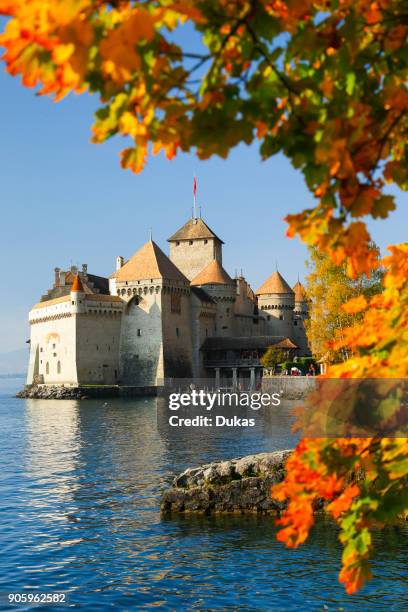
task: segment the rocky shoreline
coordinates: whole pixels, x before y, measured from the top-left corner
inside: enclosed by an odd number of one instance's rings
[[[171,488],[164,492],[161,502],[161,509],[164,514],[181,513],[215,514],[219,513],[260,514],[278,514],[284,509],[284,504],[272,499],[270,495],[271,487],[283,480],[285,473],[284,467],[286,460],[292,451],[285,450],[268,453],[263,453],[225,461],[209,463],[196,468],[188,469],[174,479]],[[316,511],[323,507],[323,503],[316,505]]]
[[[80,388],[76,387],[48,386],[36,386],[28,387],[17,393],[16,397],[20,398],[41,399],[89,399]]]
[[[87,385],[72,387],[72,386],[50,385],[39,384],[37,385],[27,386],[15,395],[19,398],[40,399],[65,400],[75,400],[96,399],[119,398],[153,397],[157,395],[157,387],[139,387],[115,385]]]

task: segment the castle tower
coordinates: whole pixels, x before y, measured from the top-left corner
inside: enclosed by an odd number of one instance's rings
[[[307,320],[309,316],[309,307],[307,295],[304,287],[300,281],[297,281],[293,288],[295,296],[295,301],[293,325],[294,328],[293,333],[293,340],[299,347],[302,355],[309,355],[310,351],[305,326],[305,320]]]
[[[202,287],[209,296],[217,303],[217,311],[215,327],[215,336],[231,336],[234,330],[234,305],[236,298],[236,284],[224,269],[219,261],[213,259],[202,271],[191,280],[191,286]]]
[[[126,303],[122,321],[120,344],[120,380],[122,384],[132,385],[153,386],[162,384],[163,379],[170,377],[177,378],[191,375],[192,359],[192,348],[190,324],[190,282],[151,239],[112,275],[116,292]]]
[[[84,306],[84,302],[85,292],[83,284],[77,272],[74,277],[70,292],[72,308],[72,312],[76,314],[80,313],[85,311]]]
[[[299,316],[304,319],[308,317],[309,310],[308,307],[308,300],[305,288],[299,280],[293,287],[293,289],[295,296],[295,303],[294,314]]]
[[[291,338],[293,334],[293,327],[292,323],[295,304],[295,293],[277,270],[266,280],[256,292],[258,299],[259,310],[263,312],[267,321],[266,328],[271,335],[284,335]]]
[[[168,239],[170,246],[170,259],[189,280],[193,279],[198,274],[209,264],[214,260],[222,264],[222,246],[223,242],[207,225],[201,218],[192,218],[187,221],[187,223]]]

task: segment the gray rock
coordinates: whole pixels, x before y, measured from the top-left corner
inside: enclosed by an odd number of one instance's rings
[[[161,508],[164,514],[195,512],[203,514],[222,513],[249,513],[278,514],[285,506],[281,503],[272,499],[270,495],[271,487],[283,480],[285,472],[284,463],[292,451],[286,450],[269,453],[263,453],[235,459],[228,461],[215,462],[187,470],[175,478],[170,489],[165,492],[162,497]]]
[[[78,388],[54,386],[38,386],[34,385],[26,388],[16,394],[16,397],[22,398],[41,399],[54,399],[58,400],[65,399],[87,399]]]

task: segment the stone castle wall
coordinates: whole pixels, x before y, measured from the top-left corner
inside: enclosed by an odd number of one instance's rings
[[[163,351],[161,285],[155,285],[141,287],[143,292],[141,296],[132,297],[127,303],[122,319],[120,339],[120,366],[119,378],[122,385],[157,385],[164,377]]]
[[[100,313],[79,314],[76,318],[77,369],[78,384],[95,384],[110,385],[118,383],[119,367],[119,348],[121,319],[120,315],[113,315],[105,310],[105,312]]]
[[[33,384],[37,379],[49,384],[63,384],[74,385],[78,383],[76,361],[76,319],[73,313],[70,299],[63,302],[32,310],[30,314],[31,333],[30,344],[30,361],[27,380],[27,384]]]
[[[279,335],[289,337],[291,340],[294,332],[293,320],[294,316],[294,294],[263,294],[258,297],[258,305],[260,313],[262,313],[266,320],[265,327],[268,335]]]
[[[169,255],[170,259],[187,278],[191,280],[209,264],[215,259],[222,265],[222,246],[220,241],[209,238],[207,239],[184,240],[176,242],[170,242],[170,251]]]
[[[216,301],[216,310],[215,335],[224,337],[233,335],[234,331],[234,310],[236,295],[236,290],[235,285],[207,284],[202,288]]]
[[[190,323],[190,288],[168,285],[164,289],[162,297],[162,324],[164,343],[164,374],[166,378],[176,378],[191,377],[193,373],[192,338],[192,331]]]
[[[203,363],[203,355],[200,348],[207,337],[212,337],[216,335],[216,304],[210,303],[202,303],[192,292],[191,296],[190,317],[190,325],[192,337],[192,343],[193,377],[204,378],[206,374]]]

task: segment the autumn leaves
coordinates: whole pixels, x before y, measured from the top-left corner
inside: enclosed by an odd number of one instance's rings
[[[21,76],[23,84],[58,100],[69,93],[89,91],[99,95],[103,107],[96,113],[92,139],[98,144],[117,134],[131,140],[121,155],[122,166],[138,173],[144,168],[149,150],[154,154],[163,151],[169,160],[180,150],[195,151],[202,160],[216,154],[226,158],[233,146],[258,140],[263,160],[282,151],[300,171],[316,201],[314,206],[297,215],[287,215],[289,237],[297,235],[339,264],[345,264],[350,277],[369,272],[379,265],[363,217],[384,218],[395,208],[394,197],[383,192],[386,182],[408,187],[408,157],[407,26],[403,0],[251,0],[169,0],[108,2],[93,0],[0,0],[0,14],[10,17],[0,38],[7,72]],[[287,477],[278,490],[281,499],[291,499],[287,511],[282,517],[279,538],[293,546],[305,540],[312,523],[312,500],[320,495],[329,500],[332,514],[342,525],[345,550],[340,578],[350,593],[357,589],[369,575],[370,530],[379,523],[378,514],[383,510],[385,524],[394,521],[402,505],[389,492],[399,492],[408,470],[404,457],[408,451],[406,441],[390,441],[390,453],[395,453],[397,469],[392,475],[385,469],[383,448],[374,441],[313,441],[303,441],[290,460]],[[347,329],[339,341],[353,347],[353,358],[329,368],[329,377],[406,377],[408,364],[408,245],[391,246],[382,293],[364,301],[357,299],[344,308],[361,314],[359,323]],[[379,466],[362,499],[357,485],[346,486],[345,474],[358,464],[349,460],[352,455],[366,457],[366,464]],[[179,26],[188,23],[202,43],[198,51],[176,43]]]

